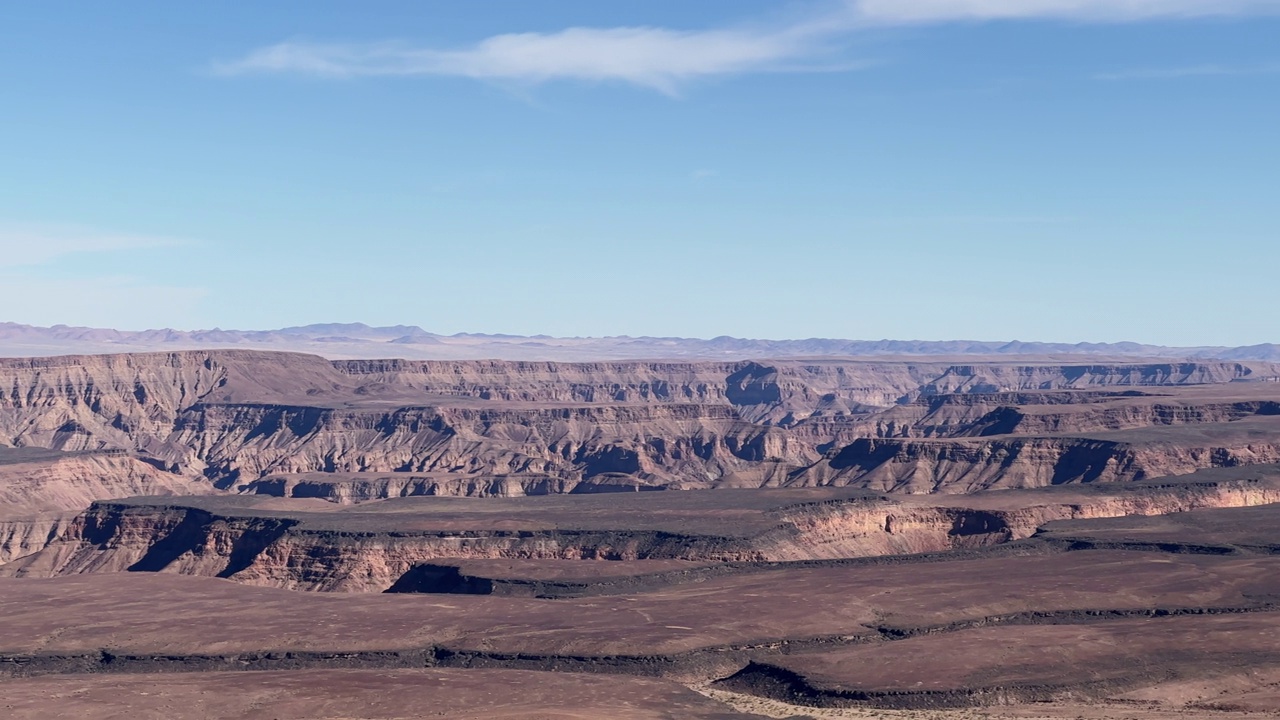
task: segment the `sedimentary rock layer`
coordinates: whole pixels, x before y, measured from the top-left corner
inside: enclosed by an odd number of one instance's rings
[[[878,488],[954,492],[993,486],[1030,486],[1061,481],[1121,480],[1213,466],[1272,461],[1274,446],[1211,439],[1163,463],[1132,456],[1163,452],[1105,438],[1059,436],[1152,427],[1220,426],[1228,428],[1280,413],[1280,374],[1275,365],[1222,362],[1076,365],[979,363],[962,364],[836,360],[714,363],[643,362],[601,363],[330,361],[307,355],[234,351],[0,360],[0,445],[68,451],[124,451],[167,471],[233,490],[264,478],[313,473],[412,473],[435,479],[443,475],[482,478],[521,476],[520,486],[448,481],[350,493],[351,500],[418,492],[498,494],[571,491],[618,484],[617,476],[629,476],[631,484],[684,488],[849,483]],[[937,447],[908,440],[969,438],[969,443]],[[301,486],[288,480],[256,488]]]
[[[131,570],[167,572],[228,578],[251,584],[305,590],[374,591],[436,590],[435,576],[446,577],[463,588],[484,586],[486,592],[535,592],[531,584],[468,581],[446,568],[467,559],[586,560],[599,563],[672,560],[736,565],[708,570],[679,569],[646,579],[648,585],[690,582],[711,574],[756,571],[751,564],[855,558],[983,548],[1032,537],[1041,526],[1055,520],[1163,514],[1207,508],[1241,507],[1280,502],[1280,485],[1273,479],[1251,477],[1120,486],[1113,492],[1045,492],[963,498],[949,503],[866,495],[850,490],[725,491],[710,493],[627,493],[622,495],[479,500],[414,498],[353,506],[333,506],[323,512],[278,507],[265,498],[100,501],[68,525],[61,537],[40,551],[0,568],[0,574],[39,577]],[[591,593],[579,583],[567,582],[563,591],[544,586],[542,594]]]
[[[72,525],[76,515],[95,500],[142,495],[183,495],[213,491],[207,482],[161,471],[121,451],[66,453],[41,450],[0,448],[0,564],[36,552],[61,535]]]

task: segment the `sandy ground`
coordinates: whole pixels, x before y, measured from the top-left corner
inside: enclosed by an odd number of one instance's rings
[[[0,680],[0,716],[8,720],[385,720],[432,718],[491,720],[748,720],[761,716],[745,714],[677,684],[663,680],[600,675],[474,669],[458,670],[425,669],[417,670],[321,670],[270,672],[224,672],[112,675],[60,675]]]

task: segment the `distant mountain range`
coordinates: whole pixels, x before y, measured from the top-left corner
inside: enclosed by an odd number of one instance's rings
[[[849,356],[860,357],[915,356],[1010,356],[1201,359],[1280,361],[1280,345],[1272,343],[1240,347],[1172,347],[1134,343],[1061,343],[1002,341],[928,341],[823,339],[779,340],[746,339],[723,336],[709,339],[617,336],[593,338],[568,338],[462,333],[445,336],[407,325],[374,327],[360,323],[328,323],[261,331],[213,330],[184,331],[168,329],[133,331],[67,326],[39,327],[14,323],[0,323],[0,357],[227,348],[304,352],[336,359],[369,358],[550,360],[683,359],[722,359]]]

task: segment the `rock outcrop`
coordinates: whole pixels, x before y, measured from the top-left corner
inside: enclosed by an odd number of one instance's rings
[[[73,523],[75,517],[94,501],[140,495],[186,495],[213,491],[209,483],[161,471],[121,451],[64,453],[36,450],[0,449],[0,564],[37,551],[51,541],[61,536]]]
[[[610,485],[617,476],[629,476],[633,485],[689,488],[844,483],[913,491],[950,491],[1149,476],[1160,463],[1140,465],[1126,454],[1128,445],[1057,439],[1060,433],[1233,422],[1280,413],[1280,383],[1252,382],[1280,376],[1276,366],[1230,362],[1082,365],[973,363],[962,365],[844,360],[716,363],[638,362],[615,363],[328,361],[314,356],[236,351],[0,360],[0,445],[68,451],[125,451],[161,469],[225,489],[299,487],[297,482],[256,483],[262,479],[313,473],[406,473],[450,480],[403,484],[393,492],[483,493],[554,492]],[[1227,463],[1270,460],[1269,446],[1249,450],[1211,443],[1194,451],[1231,457]],[[1061,467],[1087,455],[1089,467],[1133,466],[1142,470],[1068,473]],[[1176,472],[1212,466],[1215,462],[1172,459],[1162,465]],[[946,446],[900,441],[914,438],[975,440]],[[1230,400],[1191,391],[1208,387],[1244,397]],[[482,479],[519,476],[521,488]],[[884,457],[882,471],[868,464]]]
[[[1273,477],[1247,477],[1114,487],[1113,492],[996,494],[941,503],[933,499],[879,497],[832,490],[804,491],[810,502],[791,502],[792,493],[718,493],[696,508],[666,493],[561,501],[553,505],[494,505],[416,504],[353,506],[321,512],[277,508],[270,499],[238,499],[238,506],[198,499],[101,501],[71,522],[60,538],[39,552],[0,567],[0,575],[42,577],[101,572],[150,571],[228,578],[251,584],[304,590],[385,591],[420,565],[474,559],[634,561],[679,560],[712,563],[757,563],[828,560],[982,548],[1028,538],[1049,521],[1173,513],[1205,508],[1241,507],[1280,502],[1280,485]]]
[[[1257,437],[1246,434],[1237,437],[1135,440],[1100,437],[1007,436],[993,439],[943,440],[859,439],[789,478],[788,485],[852,485],[885,492],[934,493],[963,493],[989,489],[1031,488],[1053,485],[1099,482],[1118,482],[1188,474],[1204,469],[1245,466],[1280,462],[1280,423],[1270,423]]]

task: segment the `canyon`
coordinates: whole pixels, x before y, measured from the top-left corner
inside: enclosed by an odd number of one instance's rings
[[[607,490],[631,486],[687,489],[712,487],[846,485],[916,492],[964,492],[995,487],[1028,487],[1077,481],[1139,479],[1216,467],[1274,462],[1280,458],[1272,431],[1280,420],[1280,365],[1229,362],[1077,365],[900,363],[850,360],[716,363],[639,362],[571,364],[504,362],[327,361],[314,356],[236,351],[205,351],[159,354],[0,360],[0,444],[72,452],[122,451],[168,473],[207,481],[211,490],[317,490],[315,472],[344,484],[379,473],[412,483],[362,486],[371,497],[392,492],[523,493]]]
[[[611,678],[633,717],[746,717],[913,711],[1017,717],[1057,702],[1054,717],[1223,716],[1273,710],[1271,676],[1280,682],[1280,657],[1271,648],[1280,606],[1274,565],[1280,549],[1280,366],[1259,360],[1084,357],[867,357],[610,361],[330,359],[306,353],[217,350],[0,359],[0,608],[12,622],[0,634],[0,700],[19,717],[39,717],[33,697],[76,682],[98,698],[173,672],[172,698],[194,697],[226,676],[244,676],[249,692],[287,698],[298,713],[319,712],[298,689],[323,677],[354,692],[388,673],[441,689],[440,702],[472,703],[487,677],[514,685],[556,683],[502,711],[549,712],[557,693],[578,693],[582,707],[608,707],[600,677]]]

